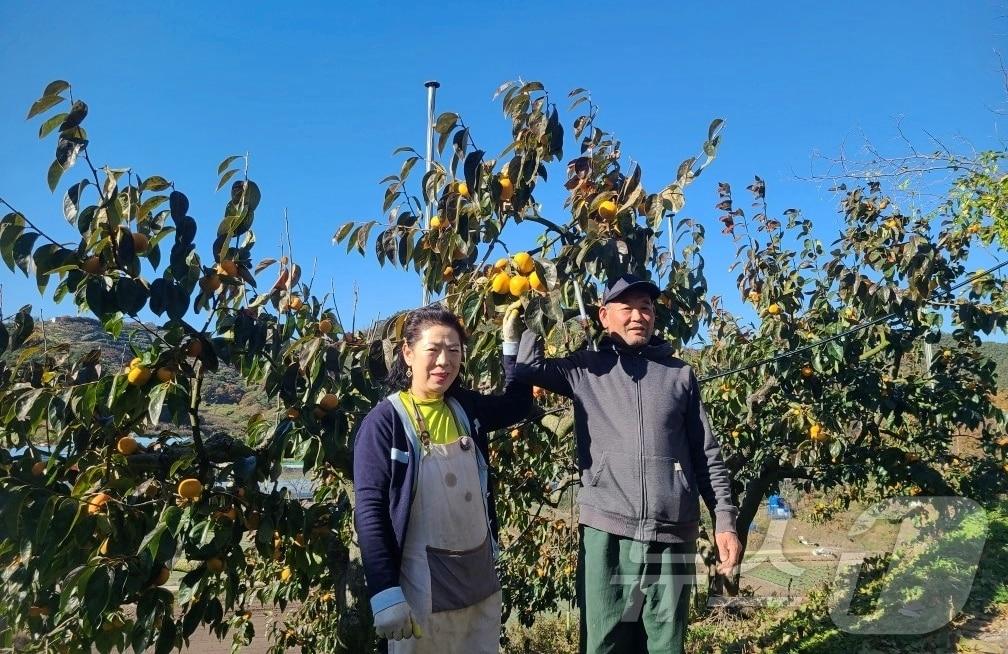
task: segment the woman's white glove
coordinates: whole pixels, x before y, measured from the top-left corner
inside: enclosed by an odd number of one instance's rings
[[[405,600],[392,605],[378,612],[374,617],[375,630],[379,637],[391,640],[399,640],[415,636],[419,637],[419,627],[414,620],[410,606]]]
[[[525,324],[521,314],[522,305],[519,300],[509,305],[505,313],[502,324],[502,341],[506,343],[518,343],[525,329]]]

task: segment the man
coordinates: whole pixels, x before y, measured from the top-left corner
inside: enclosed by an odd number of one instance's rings
[[[737,512],[730,494],[731,481],[702,405],[696,376],[687,364],[673,356],[670,344],[656,337],[654,302],[660,291],[654,283],[625,274],[607,285],[598,316],[606,333],[597,351],[582,350],[561,358],[544,358],[542,340],[529,329],[521,337],[515,376],[522,383],[536,385],[573,399],[577,450],[581,479],[578,501],[580,512],[580,542],[577,589],[581,616],[581,651],[591,654],[626,652],[683,652],[700,519],[700,497],[715,515],[715,537],[723,573],[737,566],[741,546],[734,529]]]

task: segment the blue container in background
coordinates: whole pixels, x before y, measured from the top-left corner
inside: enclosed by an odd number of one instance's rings
[[[768,496],[767,505],[768,516],[774,520],[788,519],[792,517],[792,511],[786,500],[776,494]]]

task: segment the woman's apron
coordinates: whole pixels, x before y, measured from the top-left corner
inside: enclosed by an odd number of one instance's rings
[[[403,552],[399,583],[422,631],[422,637],[389,642],[389,654],[481,654],[498,652],[502,611],[500,586],[495,571],[484,496],[481,489],[475,444],[467,435],[445,445],[431,443],[424,447]]]

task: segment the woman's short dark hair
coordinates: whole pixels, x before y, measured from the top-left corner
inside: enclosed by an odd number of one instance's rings
[[[410,311],[405,320],[403,328],[403,342],[413,347],[420,338],[424,329],[432,325],[440,325],[454,329],[457,333],[462,344],[468,339],[465,330],[459,317],[439,304],[433,304]],[[402,342],[396,348],[395,357],[384,383],[391,389],[400,391],[407,390],[411,387],[411,378],[407,373],[409,369],[405,361],[402,351]],[[460,385],[461,371],[447,391],[449,394]]]

